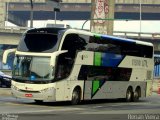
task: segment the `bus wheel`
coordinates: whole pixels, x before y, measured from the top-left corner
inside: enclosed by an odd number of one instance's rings
[[[72,92],[72,97],[71,104],[73,105],[77,105],[80,101],[80,90],[78,89],[74,89],[73,94]]]
[[[130,88],[128,88],[126,92],[126,100],[127,102],[131,102],[132,98],[132,89]]]
[[[140,89],[137,88],[134,93],[133,96],[133,101],[136,102],[139,100],[140,94]]]

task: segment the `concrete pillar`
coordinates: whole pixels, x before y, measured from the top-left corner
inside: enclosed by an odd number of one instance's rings
[[[113,35],[113,30],[114,16],[114,12],[115,0],[92,0],[91,2],[92,6],[91,11],[91,31],[97,33],[112,35]]]
[[[4,5],[6,5],[4,1],[3,1],[1,2],[0,3],[0,27],[4,27],[5,26],[5,22],[6,10],[6,6]]]

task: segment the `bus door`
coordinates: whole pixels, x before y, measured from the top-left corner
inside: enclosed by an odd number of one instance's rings
[[[60,54],[57,59],[57,64],[56,69],[57,67],[56,73],[56,77],[59,81],[58,84],[62,86],[61,88],[65,98],[63,99],[69,99],[70,89],[71,85],[70,87],[71,82],[70,84],[70,79],[69,77],[74,64],[76,52],[77,52],[77,47],[76,43],[77,44],[76,40],[78,39],[77,36],[78,38],[77,34],[67,34],[63,42],[61,50],[67,50],[67,52],[65,53]],[[60,94],[62,94],[61,92]]]
[[[57,96],[55,97],[59,97],[57,98],[64,100],[62,99],[66,99],[66,94],[67,90],[66,92],[68,85],[67,87],[68,79],[68,78],[71,72],[72,66],[73,68],[73,62],[72,64],[71,59],[68,58],[67,55],[69,53],[65,52],[67,53],[63,53],[58,56],[57,57],[56,68],[55,75],[55,79],[57,80],[56,84],[57,88],[56,87],[57,91]]]

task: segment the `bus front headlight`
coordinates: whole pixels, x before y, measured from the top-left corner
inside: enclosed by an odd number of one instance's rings
[[[16,86],[12,85],[11,88],[14,90],[19,91],[19,90]]]

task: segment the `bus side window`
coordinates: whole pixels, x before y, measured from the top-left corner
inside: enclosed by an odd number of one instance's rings
[[[72,60],[66,57],[67,55],[67,53],[62,53],[64,54],[60,54],[57,58],[56,74],[56,78],[59,79],[63,79],[68,77],[69,76],[73,66],[73,64]]]
[[[62,50],[68,50],[67,57],[69,57],[73,59],[75,58],[76,50],[77,50],[76,46],[76,42],[74,42],[78,40],[78,35],[76,34],[68,34],[64,40],[64,42],[62,46]]]
[[[76,34],[68,34],[64,40],[64,42],[62,46],[62,50],[68,50],[68,56],[72,58],[75,58],[76,56],[77,51],[83,50],[87,49],[85,48],[87,44],[87,43],[85,39],[84,37],[83,39],[84,36]]]

